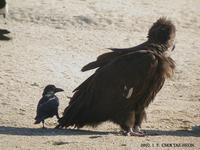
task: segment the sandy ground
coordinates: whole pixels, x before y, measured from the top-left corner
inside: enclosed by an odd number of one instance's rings
[[[0,47],[0,139],[0,150],[10,150],[17,149],[21,150],[36,149],[85,149],[137,149],[178,149],[200,149],[200,131],[191,130],[192,125],[200,124],[200,14],[199,12],[200,0],[170,0],[166,1],[162,0],[123,0],[41,0],[37,1],[33,0],[10,0],[9,3],[10,12],[5,25],[5,21],[0,15],[0,29],[8,29],[11,33],[4,36],[1,34]],[[108,122],[102,124],[95,129],[86,127],[81,130],[56,130],[52,128],[56,125],[56,118],[50,119],[46,122],[49,129],[43,130],[40,125],[33,125],[35,114],[36,106],[45,85],[50,83],[65,89],[65,93],[59,93],[60,103],[60,115],[70,100],[66,97],[72,95],[71,91],[93,72],[81,73],[80,71],[81,67],[90,61],[94,60],[98,54],[109,51],[105,48],[112,47],[130,47],[145,41],[148,29],[154,21],[161,16],[166,16],[173,20],[177,27],[177,33],[176,48],[172,56],[176,62],[177,66],[174,78],[166,82],[163,88],[154,101],[147,110],[148,114],[148,120],[142,124],[147,133],[147,137],[125,137],[118,134],[120,130],[118,126]],[[6,40],[9,36],[12,40]],[[190,144],[188,148],[185,144]]]

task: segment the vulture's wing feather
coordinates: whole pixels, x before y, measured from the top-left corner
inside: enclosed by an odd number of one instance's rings
[[[148,45],[148,42],[145,42],[141,44],[133,47],[127,48],[108,48],[114,52],[121,53],[127,53],[136,51],[141,50],[147,50],[146,46]]]
[[[89,78],[78,87],[70,101],[69,106],[65,109],[63,117],[59,120],[60,126],[67,126],[74,125],[81,126],[87,124],[108,120],[110,116],[118,111],[120,111],[120,107],[125,107],[124,103],[125,104],[129,101],[135,101],[134,97],[140,92],[145,85],[149,83],[145,83],[147,78],[154,75],[157,64],[157,60],[155,56],[151,52],[147,51],[138,51],[140,52],[135,52],[124,55],[116,59],[99,69]],[[129,92],[132,87],[132,93]]]
[[[105,53],[99,56],[96,61],[90,63],[84,66],[84,67],[80,70],[84,72],[85,71],[91,70],[99,67],[101,68],[102,67],[114,60],[118,58],[123,55],[125,55],[129,53],[134,52],[141,50],[146,50],[146,48],[147,42],[143,43],[137,46],[129,48],[107,48],[113,51],[111,52]]]
[[[114,52],[121,53],[127,52],[131,52],[133,48],[132,47],[130,48],[107,48]]]
[[[98,57],[96,61],[90,63],[84,66],[84,67],[80,70],[84,72],[85,71],[91,70],[96,68],[104,66],[115,59],[124,54],[122,53],[113,52],[110,52],[103,54]]]

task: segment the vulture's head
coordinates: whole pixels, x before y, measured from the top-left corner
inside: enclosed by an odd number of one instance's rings
[[[63,89],[59,88],[58,88],[54,85],[48,85],[44,88],[43,95],[43,96],[48,95],[52,95],[58,92],[60,92],[65,91]]]
[[[175,47],[174,40],[175,42],[176,29],[174,24],[169,20],[164,17],[163,17],[159,19],[152,25],[153,26],[149,29],[148,36],[148,41],[155,44],[164,45],[166,46],[168,50],[173,50]]]

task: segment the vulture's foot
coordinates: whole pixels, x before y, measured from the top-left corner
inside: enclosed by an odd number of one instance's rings
[[[128,132],[127,132],[123,135],[128,136],[133,136],[144,137],[146,135],[142,132],[134,131],[130,131]]]
[[[135,128],[133,128],[133,131],[138,132],[145,135],[146,134],[142,131],[141,130],[140,126],[135,126]]]
[[[134,129],[135,130],[131,129],[128,131],[123,132],[123,135],[128,136],[133,136],[144,137],[145,135],[145,133],[141,131],[136,130]]]

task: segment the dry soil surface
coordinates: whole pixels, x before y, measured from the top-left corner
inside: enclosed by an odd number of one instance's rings
[[[0,149],[3,150],[53,149],[76,149],[80,150],[84,149],[128,149],[153,149],[165,150],[168,149],[200,149],[200,131],[196,130],[192,130],[192,126],[200,124],[200,10],[200,0],[130,0],[29,0],[8,0],[10,12],[8,17],[5,21],[1,15],[0,25],[1,33],[3,29],[10,30],[9,34],[0,35]],[[147,132],[147,137],[126,137],[118,134],[120,130],[118,126],[112,123],[108,122],[102,124],[96,128],[92,128],[86,127],[79,130],[68,129],[58,130],[53,129],[56,124],[56,118],[50,119],[47,122],[48,129],[41,129],[41,125],[33,125],[37,103],[41,96],[42,91],[45,86],[51,83],[66,90],[64,93],[59,93],[60,103],[59,112],[61,115],[69,100],[67,97],[72,95],[72,90],[76,87],[90,75],[92,71],[84,73],[80,71],[81,67],[90,61],[95,60],[98,55],[108,51],[108,47],[130,47],[140,43],[146,40],[146,35],[151,24],[161,16],[166,16],[174,22],[177,28],[176,48],[172,56],[176,63],[177,67],[173,79],[166,81],[164,86],[154,101],[147,110],[148,116],[147,122],[144,122],[142,127]]]

